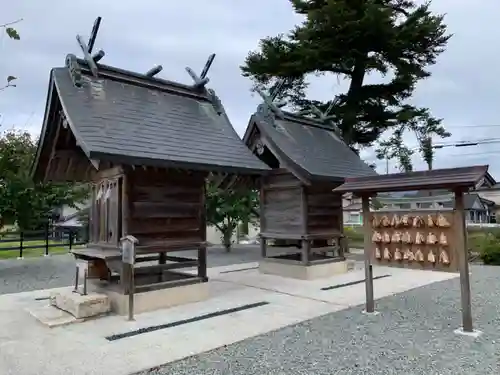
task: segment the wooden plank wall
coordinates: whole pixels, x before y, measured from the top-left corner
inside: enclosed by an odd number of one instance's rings
[[[302,232],[302,224],[303,220],[301,208],[302,187],[300,181],[287,171],[281,170],[275,170],[269,175],[264,178],[261,190],[261,201],[262,205],[261,220],[261,231],[267,233],[278,233],[283,234],[290,233],[297,234]]]
[[[90,235],[89,242],[92,243],[112,245],[118,246],[121,235],[121,210],[120,193],[121,177],[116,177],[112,178],[104,178],[92,186],[90,217]]]
[[[205,235],[206,227],[204,209],[205,173],[194,173],[190,174],[172,171],[137,168],[127,173],[127,184],[126,188],[129,202],[127,227],[128,233],[136,237],[141,245],[146,245],[166,241],[205,241]]]
[[[342,232],[343,227],[342,212],[342,196],[331,191],[335,187],[330,184],[323,184],[317,183],[305,188],[307,205],[307,212],[308,216],[307,221],[307,232],[310,234],[315,234],[333,232],[337,231]]]

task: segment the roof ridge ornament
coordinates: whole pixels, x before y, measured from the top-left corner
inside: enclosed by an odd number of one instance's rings
[[[219,116],[227,113],[225,111],[222,102],[213,89],[208,89],[207,92],[213,107],[216,111]]]
[[[102,17],[98,16],[93,25],[89,39],[87,43],[83,40],[82,36],[78,35],[76,37],[78,43],[83,53],[85,59],[94,77],[98,78],[98,71],[97,62],[101,60],[105,56],[105,52],[102,50],[100,50],[92,56],[91,54],[94,47],[97,36],[99,29],[101,23]]]
[[[145,74],[146,76],[151,78],[160,73],[163,69],[162,65],[155,65],[155,66],[148,70]]]
[[[187,72],[190,76],[193,79],[194,83],[193,87],[197,89],[204,89],[206,85],[209,81],[209,79],[207,76],[209,70],[215,58],[216,54],[214,53],[209,56],[201,73],[199,77],[189,66],[185,68]]]
[[[75,87],[82,87],[83,85],[81,68],[78,62],[77,57],[73,54],[68,54],[66,57],[65,64],[68,69],[73,83]]]
[[[317,107],[313,104],[310,104],[308,108],[299,112],[298,114],[304,116],[311,114],[319,121],[324,124],[328,124],[337,135],[341,135],[340,129],[338,127],[332,120],[336,117],[330,114],[333,108],[342,101],[336,96],[330,103],[326,110],[323,112]]]
[[[265,94],[262,90],[257,87],[254,88],[253,91],[258,93],[264,101],[263,105],[268,108],[266,109],[271,112],[278,117],[284,120],[285,116],[281,108],[288,104],[284,101],[280,101],[275,103],[274,101],[278,95],[282,92],[284,83],[285,83],[285,79],[281,77],[276,83],[272,89],[269,95]],[[258,107],[262,108],[261,106]]]

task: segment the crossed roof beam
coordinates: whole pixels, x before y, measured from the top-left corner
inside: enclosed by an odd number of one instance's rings
[[[81,35],[77,35],[76,38],[79,46],[82,51],[84,58],[88,65],[93,76],[98,77],[99,72],[97,64],[105,55],[105,53],[102,49],[92,55],[95,44],[102,19],[99,15],[94,22],[88,41],[86,43]],[[216,54],[211,54],[208,58],[206,63],[199,76],[190,67],[186,67],[186,70],[194,82],[193,84],[193,88],[200,89],[204,89],[209,80],[207,76],[210,68],[215,58]],[[155,65],[144,74],[146,77],[153,78],[163,70],[162,65]]]

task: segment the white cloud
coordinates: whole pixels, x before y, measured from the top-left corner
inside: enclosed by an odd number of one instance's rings
[[[251,1],[203,0],[166,1],[154,0],[133,1],[53,0],[46,2],[19,0],[3,4],[0,21],[6,22],[21,18],[25,20],[18,25],[22,40],[16,42],[4,37],[0,39],[0,77],[11,74],[19,77],[18,87],[0,93],[0,112],[5,117],[2,125],[24,127],[38,135],[43,115],[49,72],[52,67],[62,65],[67,53],[80,53],[75,39],[77,33],[87,37],[98,14],[104,18],[95,48],[107,51],[103,63],[144,72],[157,63],[163,65],[162,77],[185,82],[190,80],[184,69],[187,65],[199,71],[211,52],[218,54],[210,73],[211,85],[219,94],[238,133],[242,135],[250,117],[260,99],[250,94],[250,82],[242,76],[239,69],[248,51],[256,48],[260,38],[286,32],[300,21],[287,0],[255,0]],[[454,141],[490,137],[500,137],[500,127],[475,128],[474,125],[500,124],[496,108],[500,92],[500,79],[496,73],[496,66],[500,56],[495,48],[487,48],[496,45],[496,18],[500,10],[500,3],[496,0],[478,0],[474,5],[464,0],[434,0],[432,6],[436,11],[447,13],[445,20],[453,36],[446,51],[432,70],[434,76],[419,85],[413,102],[429,107],[436,116],[444,118],[454,136],[447,141]],[[500,177],[500,168],[493,165],[497,157],[490,150],[494,145],[461,149],[443,149],[436,152],[435,167],[490,163],[492,173]],[[336,91],[345,89],[345,82],[338,82],[330,77],[322,77],[314,80],[309,94],[318,99],[330,99]],[[415,167],[424,167],[416,155]],[[373,158],[373,153],[362,151],[367,158]],[[383,161],[378,169],[385,171]]]

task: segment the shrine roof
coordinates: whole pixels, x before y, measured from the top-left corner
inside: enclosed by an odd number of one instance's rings
[[[311,118],[283,111],[281,117],[271,113],[266,113],[266,105],[260,105],[258,110],[251,118],[244,139],[247,145],[252,144],[252,135],[257,128],[261,136],[262,140],[284,167],[303,175],[308,180],[328,180],[343,181],[347,177],[376,176],[376,172],[362,160],[356,152],[347,145],[335,129]]]
[[[87,61],[74,57],[66,67],[55,68],[51,70],[45,117],[36,158],[32,171],[36,176],[40,153],[49,151],[49,144],[55,128],[54,114],[59,104],[78,145],[89,159],[106,160],[115,163],[248,174],[261,174],[270,168],[251,153],[234,130],[219,99],[213,90],[178,83],[97,63],[98,74],[94,74]]]
[[[340,193],[350,192],[357,194],[373,194],[381,192],[445,189],[468,189],[473,188],[482,182],[486,178],[492,178],[488,173],[488,165],[441,169],[382,175],[366,177],[352,178],[347,179],[345,183],[333,190]]]

